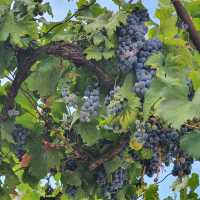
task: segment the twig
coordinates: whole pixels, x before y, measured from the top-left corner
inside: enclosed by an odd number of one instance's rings
[[[65,23],[69,22],[72,18],[77,16],[80,12],[90,7],[97,2],[95,1],[97,0],[92,0],[90,4],[89,2],[89,4],[82,7],[76,11],[71,16],[67,16],[63,21],[58,23],[53,26],[45,33],[40,37],[43,37],[49,34],[52,30]]]
[[[173,174],[171,173],[170,173],[166,175],[163,179],[158,182],[155,183],[158,184],[162,183],[165,179],[171,175]]]
[[[187,29],[189,33],[191,39],[195,47],[196,47],[199,52],[200,50],[200,36],[195,27],[190,16],[189,15],[187,11],[182,4],[180,0],[171,0],[172,4],[173,4],[178,16],[179,16],[184,23],[188,25],[188,29]]]

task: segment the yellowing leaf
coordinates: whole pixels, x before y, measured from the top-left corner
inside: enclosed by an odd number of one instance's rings
[[[133,150],[139,151],[141,148],[142,150],[143,144],[138,142],[137,139],[133,138],[134,139],[131,139],[129,144],[130,148],[135,149]]]

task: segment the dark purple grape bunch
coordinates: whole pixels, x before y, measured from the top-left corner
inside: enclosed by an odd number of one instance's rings
[[[192,165],[194,161],[193,158],[185,153],[180,149],[178,149],[177,156],[173,163],[174,165],[172,171],[172,175],[175,176],[179,176],[179,177],[181,176],[188,175],[190,174],[192,169]]]
[[[28,137],[30,134],[29,130],[24,128],[20,125],[15,125],[15,127],[12,133],[13,139],[15,143],[14,146],[15,151],[18,158],[21,159],[26,152],[25,147],[25,146],[27,142]]]
[[[86,90],[85,89],[84,98],[84,102],[81,108],[80,115],[80,121],[83,122],[90,122],[92,118],[97,116],[98,115],[98,111],[100,104],[100,92],[98,84],[93,85],[95,86],[88,86]]]
[[[99,168],[96,173],[96,181],[97,183],[100,187],[102,191],[102,195],[104,199],[109,200],[116,199],[116,194],[125,184],[126,186],[127,181],[127,177],[126,170],[122,168],[119,168],[112,174],[111,181],[108,181],[105,170],[103,168]]]
[[[72,198],[75,198],[77,193],[78,189],[76,186],[72,185],[68,185],[65,191],[68,196]]]
[[[75,171],[76,170],[78,166],[77,167],[77,162],[73,159],[66,159],[64,166],[64,170],[65,170]]]
[[[134,86],[134,90],[138,96],[143,97],[146,92],[150,86],[153,78],[156,72],[156,70],[151,68],[150,67],[145,65],[145,63],[148,59],[150,56],[159,51],[162,49],[162,45],[160,41],[155,39],[153,39],[145,41],[143,46],[140,50],[137,55],[138,59],[136,64],[134,66],[135,71],[137,80]]]
[[[145,36],[148,30],[144,23],[149,20],[149,16],[147,11],[146,9],[142,9],[140,10],[134,10],[127,20],[127,25],[125,26],[120,27],[118,33],[118,46],[117,53],[119,61],[119,69],[123,72],[125,73],[131,70],[136,63],[137,65],[137,54],[142,47],[143,47],[145,39]]]

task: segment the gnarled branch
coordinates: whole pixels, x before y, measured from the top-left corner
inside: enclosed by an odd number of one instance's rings
[[[1,123],[7,120],[8,118],[7,112],[14,107],[15,99],[21,86],[23,82],[27,79],[31,72],[31,68],[34,63],[40,58],[40,56],[45,54],[52,55],[64,58],[69,60],[74,63],[77,67],[83,67],[92,72],[97,76],[99,80],[101,85],[108,90],[111,89],[114,84],[114,82],[104,71],[97,63],[90,61],[88,61],[85,57],[81,48],[74,44],[70,43],[66,43],[62,41],[58,41],[58,42],[51,43],[39,48],[35,50],[23,50],[19,49],[18,53],[19,63],[18,69],[15,77],[5,99],[5,101],[3,111],[1,115],[0,116],[0,123]],[[23,57],[24,60],[23,60],[19,57]]]

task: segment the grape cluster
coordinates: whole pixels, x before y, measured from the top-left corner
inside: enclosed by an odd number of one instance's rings
[[[69,106],[75,106],[76,105],[77,97],[76,95],[72,93],[68,90],[63,88],[61,92],[65,105],[66,104]]]
[[[137,80],[137,81],[134,86],[134,90],[139,96],[143,97],[148,88],[150,87],[151,81],[156,71],[145,65],[146,60],[147,62],[148,57],[162,49],[162,45],[159,40],[153,39],[151,40],[146,40],[144,44],[140,51],[139,51],[137,55],[138,57],[137,64],[135,65],[134,66],[136,74]]]
[[[68,197],[74,198],[76,196],[77,192],[77,187],[72,185],[69,185],[66,189],[66,193],[70,196]]]
[[[64,170],[68,170],[72,171],[76,170],[77,166],[77,164],[75,160],[71,159],[67,159],[65,163]]]
[[[148,15],[147,10],[143,9],[141,10],[133,11],[131,15],[128,18],[126,26],[122,26],[119,30],[117,55],[119,59],[119,67],[122,72],[127,72],[131,70],[135,70],[137,80],[135,84],[133,90],[139,95],[137,96],[143,97],[145,93],[149,87],[151,83],[152,78],[155,74],[155,70],[151,69],[147,66],[145,66],[145,63],[150,56],[155,53],[161,50],[162,46],[161,41],[154,39],[146,40],[145,36],[148,30],[144,23],[150,19]]]
[[[120,188],[121,189],[126,183],[127,178],[126,174],[126,170],[122,168],[118,168],[112,175],[111,183],[107,180],[105,171],[102,169],[98,170],[96,174],[96,181],[99,186],[101,186],[102,191],[102,195],[103,195],[105,200],[115,200],[116,198],[116,194]]]
[[[114,99],[115,93],[116,95],[119,90],[120,88],[121,87],[117,86],[116,87],[115,86],[113,90],[110,90],[109,95],[106,96],[104,102],[104,103],[107,107],[110,103],[113,99]]]
[[[119,94],[118,93],[120,89],[120,87],[116,86],[118,87],[113,87],[115,88],[108,93],[110,94],[106,96],[104,102],[105,105],[107,109],[107,114],[112,116],[116,116],[122,112],[127,104],[128,100],[125,98],[124,98]]]
[[[26,153],[25,146],[26,143],[28,138],[29,132],[28,130],[24,128],[20,125],[15,125],[15,127],[12,133],[13,138],[15,142],[15,143],[14,147],[18,158],[21,159],[24,154]]]
[[[145,35],[147,32],[147,27],[145,27],[144,23],[149,20],[149,18],[148,13],[146,9],[141,9],[143,10],[137,10],[132,12],[132,14],[128,17],[127,24],[126,26],[123,26],[119,28],[118,45],[117,53],[119,60],[119,67],[122,72],[126,72],[130,71],[137,62],[137,54],[139,50],[143,47],[145,39]]]
[[[122,112],[126,106],[128,102],[127,98],[122,98],[121,96],[117,96],[107,107],[107,111],[108,115],[115,116],[116,116],[121,113],[122,113]]]
[[[83,122],[90,122],[92,117],[94,117],[98,115],[98,110],[100,102],[100,93],[98,85],[96,85],[93,87],[89,86],[85,91],[84,98],[85,96],[85,101],[81,108],[80,115],[80,121]]]
[[[174,176],[178,176],[189,175],[191,172],[191,168],[193,167],[191,167],[194,161],[192,157],[189,156],[182,151],[180,150],[178,153],[177,157],[174,161],[174,165],[172,171],[172,175]]]
[[[173,176],[179,176],[186,175],[190,174],[191,170],[191,166],[193,162],[193,159],[185,153],[183,151],[180,147],[180,139],[181,135],[187,134],[189,132],[184,127],[182,128],[185,132],[180,133],[176,130],[172,128],[168,127],[162,127],[160,123],[143,123],[139,124],[139,121],[136,125],[136,131],[134,135],[138,142],[143,144],[143,147],[151,150],[152,154],[152,158],[141,161],[145,168],[145,172],[147,176],[151,177],[155,174],[159,173],[161,168],[165,165],[166,166],[173,162],[174,166],[172,172]],[[140,161],[140,157],[135,155],[133,157],[134,160]]]

